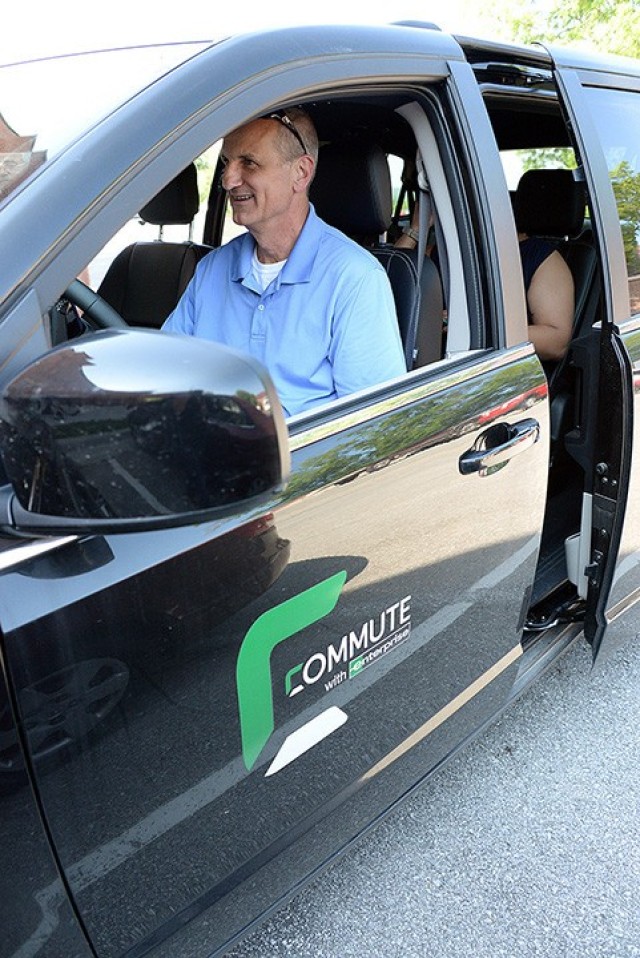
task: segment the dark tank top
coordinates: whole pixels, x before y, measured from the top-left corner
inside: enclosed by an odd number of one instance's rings
[[[520,241],[519,245],[525,289],[528,290],[534,275],[538,268],[556,248],[551,242],[537,237],[530,237]]]

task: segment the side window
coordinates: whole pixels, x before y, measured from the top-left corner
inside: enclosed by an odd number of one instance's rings
[[[640,313],[640,92],[594,88],[590,88],[585,91],[591,107],[592,118],[602,143],[617,204],[624,246],[629,286],[630,309],[632,313]]]
[[[500,156],[509,190],[514,191],[517,187],[519,181],[524,172],[530,169],[575,169],[577,165],[575,153],[571,147],[547,148],[540,148],[507,150],[501,151]]]
[[[319,162],[309,192],[317,217],[365,249],[384,267],[390,290],[380,269],[374,273],[364,256],[327,231],[333,245],[331,267],[336,272],[331,289],[327,269],[317,275],[319,293],[313,307],[322,321],[340,291],[338,317],[357,316],[357,323],[341,319],[345,332],[330,342],[342,350],[337,359],[317,336],[318,351],[324,349],[320,364],[309,350],[292,349],[285,326],[269,319],[276,307],[296,319],[310,312],[308,296],[290,292],[302,282],[291,269],[282,296],[265,269],[263,294],[273,309],[267,314],[264,302],[257,317],[270,333],[251,335],[252,354],[270,370],[279,370],[279,394],[290,417],[321,405],[387,382],[395,382],[405,373],[485,347],[492,335],[480,306],[482,282],[464,176],[440,111],[440,91],[429,91],[421,103],[401,89],[383,101],[359,96],[309,103],[307,112],[319,135]],[[246,230],[235,223],[226,192],[221,188],[220,141],[168,181],[94,258],[81,278],[132,327],[159,328],[172,313],[192,272],[212,248],[223,247]],[[247,349],[245,331],[254,320],[247,307],[243,327],[231,309],[208,312],[209,336],[241,350]],[[369,270],[372,282],[361,283],[353,307],[346,278]],[[424,169],[418,204],[417,155]],[[420,257],[420,233],[428,238],[426,255]],[[230,251],[208,262],[223,262]],[[410,222],[415,215],[420,221],[420,229]],[[303,383],[311,398],[301,397]],[[351,269],[343,268],[347,256]]]
[[[399,156],[392,154],[388,154],[388,160],[391,179],[393,200],[394,222],[397,225],[408,225],[410,216],[410,210],[409,195],[403,183],[403,173],[405,169],[405,161]],[[395,239],[395,236],[390,236],[389,240]]]

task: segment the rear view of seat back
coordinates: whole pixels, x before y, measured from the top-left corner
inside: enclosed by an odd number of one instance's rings
[[[99,294],[131,325],[158,329],[174,308],[192,276],[199,261],[211,248],[190,242],[178,243],[159,240],[152,242],[138,242],[121,251],[110,266],[98,290]],[[169,225],[191,225],[198,210],[199,200],[195,165],[191,164],[163,188],[140,212],[141,220],[162,227]]]
[[[431,259],[425,258],[418,285],[417,251],[399,249],[378,240],[391,226],[393,211],[391,181],[387,156],[378,146],[347,143],[334,143],[321,148],[316,175],[310,190],[310,198],[320,218],[367,248],[385,268],[393,292],[400,331],[408,369],[441,359],[442,305],[441,279]],[[417,343],[421,352],[417,356]]]

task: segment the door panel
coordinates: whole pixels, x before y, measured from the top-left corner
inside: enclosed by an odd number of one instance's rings
[[[632,387],[629,391],[629,398],[633,405],[633,423],[630,439],[632,447],[632,463],[628,480],[627,505],[624,517],[624,525],[621,536],[617,564],[608,604],[608,620],[612,621],[640,597],[640,511],[635,506],[640,500],[640,465],[637,460],[640,450],[640,317],[636,317],[621,326],[621,347],[626,353],[631,363]]]
[[[455,748],[505,702],[519,666],[521,623],[535,569],[546,492],[548,443],[546,384],[530,346],[420,376],[376,401],[356,401],[292,429],[293,473],[287,491],[265,516],[249,514],[192,529],[170,559],[161,557],[164,532],[117,537],[74,542],[4,573],[0,611],[18,707],[29,733],[38,785],[67,881],[99,956],[171,953],[200,934],[207,954],[240,930],[280,894],[285,894]],[[459,463],[470,451],[503,445],[515,425],[538,421],[541,438],[479,471],[463,476]],[[39,604],[29,606],[37,585]]]
[[[37,955],[41,958],[91,958],[92,952],[71,908],[44,830],[35,798],[31,790],[19,743],[18,731],[14,723],[12,707],[3,673],[0,669],[0,802],[2,806],[2,831],[0,845],[0,958]]]
[[[598,396],[599,404],[593,479],[594,501],[589,590],[585,634],[593,646],[594,659],[599,653],[608,624],[640,596],[640,523],[635,505],[640,477],[640,467],[637,462],[640,401],[637,384],[640,349],[637,318],[629,320],[632,310],[637,308],[636,291],[640,274],[637,240],[639,225],[636,197],[640,175],[640,90],[638,82],[617,76],[575,71],[565,67],[558,70],[558,83],[577,134],[590,198],[589,204],[601,261],[605,290],[606,324],[602,332]]]

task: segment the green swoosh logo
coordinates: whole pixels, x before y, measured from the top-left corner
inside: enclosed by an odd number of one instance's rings
[[[346,571],[342,571],[263,613],[254,623],[245,636],[238,655],[236,670],[236,676],[243,760],[247,770],[251,770],[274,730],[274,714],[270,660],[273,649],[282,642],[326,616],[334,609],[347,577]]]

